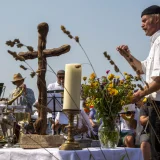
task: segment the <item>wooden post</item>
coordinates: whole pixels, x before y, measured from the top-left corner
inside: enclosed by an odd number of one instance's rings
[[[39,92],[38,101],[40,110],[39,113],[39,118],[37,122],[35,123],[38,123],[34,126],[42,126],[44,127],[40,127],[36,128],[38,133],[44,135],[46,134],[47,122],[47,115],[46,108],[45,108],[47,105],[47,94],[46,83],[45,78],[47,65],[46,61],[46,57],[44,55],[43,50],[46,49],[46,40],[49,29],[49,27],[47,23],[41,23],[40,25],[39,23],[37,30],[38,28],[38,69],[39,71],[37,79],[37,84]]]

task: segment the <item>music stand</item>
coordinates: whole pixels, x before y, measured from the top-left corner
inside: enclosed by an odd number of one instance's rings
[[[3,93],[2,97],[3,99],[5,88],[4,83],[0,83],[0,98],[2,93]]]
[[[50,90],[48,91],[47,92],[47,106],[52,112],[52,117],[53,115],[52,119],[54,120],[54,128],[55,126],[56,111],[57,112],[62,112],[63,107],[62,103],[63,105],[63,97],[61,93],[65,92],[63,91],[65,90]],[[55,130],[55,128],[53,129]]]

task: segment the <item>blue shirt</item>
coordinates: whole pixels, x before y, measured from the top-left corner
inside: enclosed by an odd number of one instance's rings
[[[96,111],[93,107],[90,111],[89,116],[89,118],[93,120],[93,122],[97,123],[95,122],[96,120]],[[99,126],[95,126],[94,128],[93,126],[93,133],[96,135],[98,135],[98,130]]]

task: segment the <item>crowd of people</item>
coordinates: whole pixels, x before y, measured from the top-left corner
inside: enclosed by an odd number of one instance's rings
[[[148,106],[141,100],[140,100],[134,104],[130,104],[122,107],[122,111],[117,115],[117,124],[119,128],[120,134],[120,138],[118,146],[123,147],[121,146],[128,147],[140,147],[144,156],[144,160],[151,156],[151,148],[150,139],[148,135],[149,131],[149,125],[148,121],[149,119]],[[100,125],[96,120],[96,110],[92,106],[89,113],[84,113],[83,106],[86,104],[84,100],[81,107],[81,113],[75,117],[74,122],[75,128],[74,132],[75,138],[88,138],[98,140],[98,129]],[[23,89],[26,90],[14,101],[14,105],[26,105],[26,112],[33,114],[32,106],[34,106],[35,100],[34,93],[31,89],[27,88],[24,83],[25,77],[24,79],[20,73],[14,74],[12,83],[16,86],[16,90],[12,91],[9,97],[12,99],[15,97],[13,96],[18,94],[17,93]],[[66,127],[68,123],[68,118],[64,113],[60,111],[61,112],[56,112],[56,118],[53,114],[47,113],[53,116],[48,118],[50,119],[50,123],[48,123],[48,128],[50,131],[46,131],[46,134],[54,134],[52,135],[63,133],[67,133]],[[58,91],[58,90],[62,91],[64,88],[65,71],[60,69],[57,73],[57,81],[54,83],[48,85],[48,90]],[[127,107],[127,112],[125,111]]]
[[[125,113],[124,110],[121,111],[118,116],[118,122],[120,133],[120,137],[119,146],[132,147],[140,147],[144,156],[144,160],[155,159],[160,159],[160,139],[160,113],[160,75],[160,6],[153,5],[147,8],[142,12],[141,16],[142,24],[141,26],[147,36],[151,37],[151,46],[149,54],[146,60],[140,61],[133,56],[127,45],[121,45],[117,47],[117,51],[122,55],[138,74],[146,74],[146,85],[143,90],[139,90],[133,94],[133,99],[132,104],[127,105],[122,108],[128,107],[128,111],[131,113]],[[75,118],[74,122],[76,128],[75,131],[75,135],[83,136],[94,139],[98,139],[98,129],[99,125],[96,121],[96,111],[93,107],[87,115],[81,108],[81,113]],[[35,99],[34,92],[30,89],[24,84],[24,79],[20,73],[14,75],[12,83],[16,86],[16,89],[10,94],[9,99],[13,99],[19,92],[23,91],[16,99],[13,103],[15,105],[19,105],[26,106],[26,112],[33,113],[32,107],[36,100]],[[60,110],[56,115],[56,117],[52,116],[49,126],[53,132],[52,134],[57,134],[62,132],[66,132],[65,126],[68,122],[66,115]],[[54,83],[48,85],[47,89],[48,91],[55,90],[63,90],[64,88],[65,71],[60,69],[57,73],[57,81]],[[148,97],[148,101],[145,103],[141,102],[144,97]],[[60,121],[65,118],[65,121]]]

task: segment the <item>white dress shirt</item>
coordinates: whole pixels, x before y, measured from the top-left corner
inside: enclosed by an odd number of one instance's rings
[[[64,89],[63,86],[61,86],[57,81],[54,83],[52,83],[48,85],[47,90],[60,90]]]
[[[58,120],[60,124],[68,124],[68,118],[63,112],[60,112],[56,113],[55,117],[54,118],[54,114],[52,114],[52,118],[54,119],[55,118],[55,120]],[[48,85],[47,90],[63,90],[64,89],[63,86],[61,86],[57,81],[54,83],[52,83]],[[60,93],[56,93],[54,94],[59,94],[62,95]],[[58,103],[54,103],[57,104],[58,107],[59,103]],[[59,101],[59,98],[56,99]],[[53,108],[52,105],[51,108]],[[57,96],[60,97],[62,96]]]
[[[160,76],[160,30],[158,31],[152,35],[151,40],[151,46],[149,54],[146,60],[142,61],[141,60],[142,68],[143,72],[146,74],[146,81],[147,83],[151,83],[154,79],[155,77]],[[158,92],[153,92],[153,93],[148,96],[152,98],[151,99],[158,101],[160,101],[160,90],[156,91]]]

